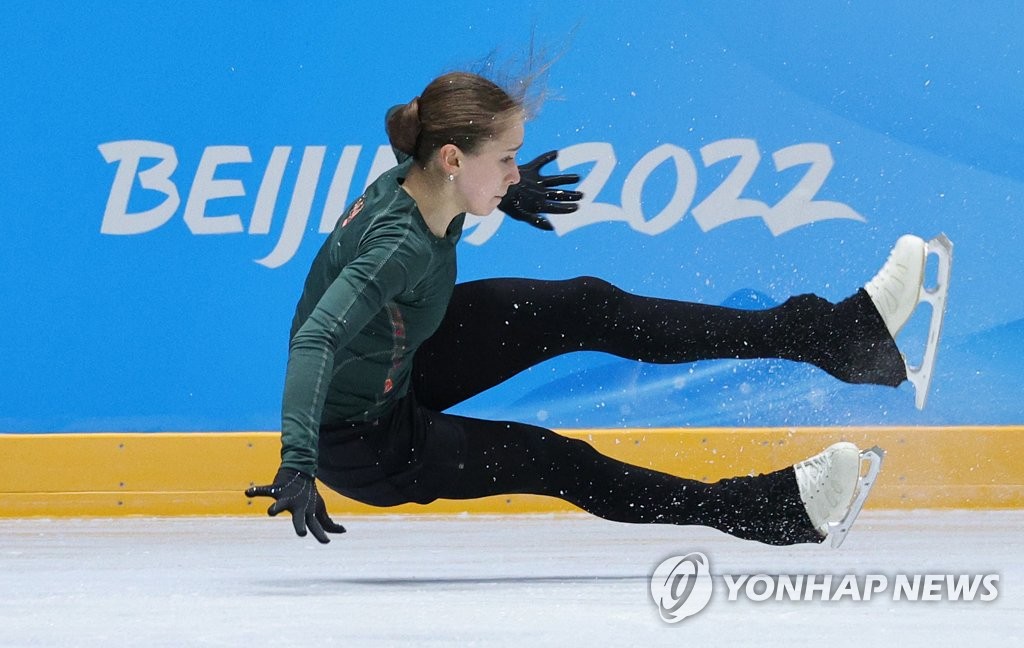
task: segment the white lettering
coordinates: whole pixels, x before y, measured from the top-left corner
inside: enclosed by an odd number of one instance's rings
[[[462,240],[474,245],[481,245],[487,241],[496,233],[503,221],[505,216],[500,210],[496,209],[490,214],[482,217],[470,214],[467,214],[464,226],[464,236]]]
[[[813,199],[824,183],[835,163],[829,147],[821,143],[806,143],[786,147],[774,153],[773,158],[777,171],[782,171],[805,163],[810,165],[805,174],[791,191],[771,209],[764,219],[773,236],[778,236],[792,229],[818,221],[833,219],[847,219],[865,222],[864,217],[845,204],[831,201],[817,201]]]
[[[804,593],[804,600],[814,600],[816,593],[822,600],[827,600],[831,591],[832,575],[821,575],[822,581],[818,583],[815,575],[808,575],[806,583],[806,587]]]
[[[263,235],[269,233],[283,177],[292,148],[288,146],[276,146],[273,150],[258,191],[248,230],[249,234],[256,235]]]
[[[739,161],[722,183],[698,205],[691,211],[701,230],[705,232],[729,222],[745,218],[766,216],[770,210],[767,204],[760,201],[739,197],[753,177],[761,158],[756,142],[751,139],[727,139],[707,144],[700,151],[705,168],[727,159],[738,157]]]
[[[945,582],[945,576],[936,574],[929,574],[924,577],[925,582],[923,594],[920,600],[929,601],[937,601],[942,600],[942,596],[943,586]]]
[[[792,576],[786,575],[779,576],[779,584],[776,597],[777,600],[799,601],[802,597],[802,592],[804,579],[804,575],[797,575],[794,580]]]
[[[992,574],[984,576],[982,580],[982,586],[986,592],[980,596],[980,601],[991,601],[998,597],[998,589],[996,585],[1000,579],[998,575]]]
[[[888,580],[886,576],[882,575],[868,575],[865,580],[864,593],[864,600],[870,600],[873,594],[883,592],[888,588]]]
[[[964,575],[957,576],[949,575],[947,577],[948,596],[950,600],[973,600],[982,581],[981,576],[971,577]]]
[[[627,220],[621,207],[606,203],[597,203],[596,199],[612,174],[617,162],[614,150],[611,144],[606,142],[588,142],[570,146],[560,150],[557,160],[561,171],[583,164],[594,163],[593,169],[582,177],[576,188],[583,196],[577,211],[571,214],[552,214],[549,219],[559,237],[584,226],[604,222],[611,222]]]
[[[761,602],[773,599],[777,601],[869,601],[877,594],[889,591],[890,579],[883,575],[871,574],[864,576],[849,574],[841,576],[825,575],[745,575],[735,576],[724,574],[723,578],[728,588],[728,601],[737,601],[741,593],[748,601]],[[929,574],[925,575],[897,575],[893,581],[892,601],[992,601],[998,597],[998,575],[954,575]]]
[[[840,600],[844,597],[848,597],[852,600],[860,601],[862,598],[858,585],[856,576],[848,574],[844,576],[835,592],[831,595],[830,600],[835,601]]]
[[[669,231],[691,211],[699,227],[705,232],[735,220],[760,216],[775,236],[819,220],[842,218],[863,221],[863,217],[843,203],[814,199],[835,164],[829,146],[819,143],[796,144],[775,152],[772,157],[778,172],[802,164],[810,165],[793,189],[773,206],[741,196],[753,180],[762,157],[755,139],[735,138],[708,143],[699,150],[705,168],[735,157],[738,163],[708,196],[693,207],[699,174],[690,152],[671,144],[661,144],[641,157],[625,175],[618,203],[600,201],[618,163],[613,146],[607,142],[588,142],[567,146],[556,159],[562,171],[580,165],[591,165],[576,188],[585,195],[574,213],[548,215],[558,236],[601,221],[627,223],[633,230],[653,237]],[[100,144],[99,150],[108,163],[119,162],[100,228],[103,234],[142,234],[167,224],[182,202],[171,176],[179,163],[173,146],[139,139]],[[245,231],[240,214],[207,215],[209,201],[247,196],[241,179],[215,178],[221,165],[253,162],[248,146],[208,146],[199,160],[183,211],[184,224],[196,235],[239,233]],[[305,149],[279,241],[269,255],[256,261],[272,269],[289,262],[302,243],[316,198],[326,147],[309,145]],[[252,208],[247,234],[258,236],[270,234],[291,155],[291,146],[275,146],[268,160]],[[322,235],[331,231],[349,203],[361,145],[345,145],[334,170],[316,231]],[[644,212],[644,188],[651,175],[668,161],[675,167],[675,184],[668,202],[649,218]],[[497,210],[487,217],[467,217],[465,241],[481,246],[495,235],[506,218]],[[378,146],[363,184],[365,188],[396,163],[391,147]],[[142,188],[165,196],[160,205],[132,213],[128,212],[135,177]],[[157,163],[144,171],[139,169],[142,158],[155,158]]]
[[[896,576],[893,600],[896,601],[902,600],[904,597],[908,600],[914,601],[918,600],[920,591],[921,575],[913,575],[913,584],[911,585],[910,581],[906,575],[901,574]]]
[[[304,151],[295,187],[285,220],[284,228],[278,243],[270,254],[256,262],[269,268],[280,267],[294,256],[301,242],[310,213],[318,182],[326,147],[320,146],[308,146]]]
[[[222,234],[243,232],[243,228],[239,213],[219,216],[206,216],[205,211],[207,202],[220,198],[244,196],[245,192],[241,181],[232,179],[222,180],[215,179],[216,168],[222,164],[251,163],[251,158],[248,147],[242,146],[209,146],[205,150],[199,164],[184,210],[184,220],[193,234]]]
[[[98,149],[108,163],[119,162],[103,216],[100,230],[102,234],[129,235],[144,233],[160,227],[170,220],[180,203],[180,198],[176,187],[170,178],[179,163],[173,147],[157,142],[142,140],[127,140],[100,144]],[[137,174],[141,188],[161,192],[166,198],[157,206],[145,211],[129,213],[128,206],[133,183]],[[160,161],[152,168],[139,172],[139,166],[142,158],[155,158]]]
[[[748,577],[747,575],[733,576],[725,573],[724,577],[728,590],[728,601],[734,601],[738,600],[738,593],[741,588]]]
[[[757,602],[765,601],[772,597],[774,593],[774,581],[769,577],[765,575],[756,575],[748,580],[745,589],[747,599]],[[763,585],[762,591],[758,591],[758,584]]]
[[[684,217],[691,205],[696,192],[697,180],[697,169],[690,154],[682,148],[668,144],[663,144],[646,154],[632,169],[625,180],[622,191],[622,212],[634,230],[653,236],[667,231]],[[673,160],[676,170],[676,181],[675,190],[669,203],[656,215],[649,220],[645,220],[642,202],[642,192],[644,184],[652,172],[663,163],[669,160]]]

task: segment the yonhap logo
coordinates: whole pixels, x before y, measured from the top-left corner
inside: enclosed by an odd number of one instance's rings
[[[710,603],[716,578],[722,581],[725,588],[719,601],[764,604],[778,603],[827,604],[846,601],[869,602],[876,600],[910,604],[932,601],[943,601],[964,605],[982,605],[996,600],[999,595],[1000,577],[999,573],[947,573],[915,574],[899,573],[892,575],[877,573],[847,574],[721,574],[712,578],[708,557],[699,551],[667,558],[655,568],[650,580],[650,593],[663,622],[675,624],[702,611]]]
[[[713,588],[708,558],[703,553],[695,552],[682,556],[669,557],[657,567],[652,575],[650,587],[652,598],[658,607],[661,618],[667,623],[677,623],[688,617],[693,616],[705,608],[710,600]]]

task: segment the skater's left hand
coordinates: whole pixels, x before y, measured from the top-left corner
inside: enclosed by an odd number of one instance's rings
[[[324,501],[318,491],[313,477],[292,469],[282,467],[278,471],[271,485],[252,486],[245,491],[247,497],[268,496],[276,500],[268,509],[268,515],[275,516],[284,510],[291,511],[293,524],[296,534],[301,537],[307,535],[307,528],[319,542],[325,544],[331,542],[326,533],[342,533],[346,531],[343,526],[334,522],[328,515]]]
[[[554,229],[551,222],[540,213],[561,214],[572,213],[578,209],[578,202],[584,197],[580,191],[552,189],[559,186],[578,183],[580,178],[577,174],[566,174],[547,176],[540,175],[540,167],[556,159],[558,154],[557,150],[552,150],[519,167],[520,182],[509,187],[508,191],[499,204],[499,209],[513,218],[525,222],[537,228],[550,231]]]

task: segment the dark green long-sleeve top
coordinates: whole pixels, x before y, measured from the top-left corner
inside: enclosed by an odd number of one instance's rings
[[[455,246],[461,235],[465,216],[457,216],[443,239],[436,236],[429,229],[413,199],[400,186],[412,162],[406,158],[399,165],[380,176],[346,211],[314,259],[294,316],[282,408],[282,465],[315,476],[320,424],[368,420],[379,417],[409,390],[411,363],[416,350],[438,327],[453,291],[456,274]]]

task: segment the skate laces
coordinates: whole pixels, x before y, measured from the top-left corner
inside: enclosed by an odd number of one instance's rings
[[[821,507],[820,497],[824,496],[830,509],[840,504],[838,497],[840,489],[830,480],[831,458],[829,452],[823,452],[798,464],[797,475],[801,492],[806,499],[805,503],[809,508],[817,498],[815,506]]]
[[[801,498],[811,524],[826,536],[829,531],[829,525],[840,521],[849,509],[855,492],[859,474],[859,451],[853,443],[841,442],[831,446],[822,452],[799,463],[794,466]]]
[[[920,299],[919,295],[924,273],[924,242],[916,236],[906,235],[899,239],[881,268],[865,287],[891,335],[895,337],[910,318]]]
[[[876,308],[887,310],[887,314],[895,312],[898,308],[901,293],[905,288],[906,283],[901,275],[905,275],[909,270],[907,266],[896,259],[896,250],[894,249],[890,254],[886,262],[876,275],[871,279],[867,287],[868,292],[875,298]],[[894,269],[900,269],[898,274]]]

